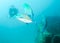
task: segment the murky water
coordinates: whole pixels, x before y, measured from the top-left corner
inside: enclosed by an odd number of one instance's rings
[[[54,8],[52,7],[52,9],[50,7],[54,5],[54,2],[55,2],[54,0],[0,0],[0,43],[36,43],[36,37],[37,37],[37,34],[40,34],[38,33],[38,26],[40,22],[40,15],[42,14],[42,15],[46,15],[49,16],[53,12],[51,11]],[[24,11],[22,10],[22,4],[27,3],[31,6],[32,9],[33,9],[33,14],[34,14],[34,17],[33,18],[34,18],[34,21],[31,23],[30,24],[26,24],[18,20],[14,17],[11,18],[9,14],[9,8],[11,7],[11,5],[14,5],[18,9],[20,14]],[[37,22],[37,25],[36,25]],[[51,10],[50,10],[51,9]],[[50,10],[50,11],[49,11]],[[54,11],[54,10],[53,10]],[[46,12],[46,13],[45,13]]]

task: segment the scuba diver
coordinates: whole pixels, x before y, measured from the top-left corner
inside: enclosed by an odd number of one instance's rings
[[[16,8],[15,7],[13,4],[9,10],[9,14],[11,18],[12,17],[18,14],[18,9]]]

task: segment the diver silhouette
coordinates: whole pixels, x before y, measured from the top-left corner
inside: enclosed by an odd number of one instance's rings
[[[18,14],[18,9],[14,7],[16,6],[11,6],[9,10],[9,14],[11,18],[12,17]]]

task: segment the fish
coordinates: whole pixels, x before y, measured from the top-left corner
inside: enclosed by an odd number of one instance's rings
[[[32,23],[32,22],[31,18],[27,15],[23,14],[25,15],[15,17],[20,21],[24,22],[25,23]]]
[[[23,5],[23,10],[24,10],[23,14],[21,14],[18,16],[17,17],[18,20],[23,22],[26,23],[32,23],[33,22],[33,18],[32,15],[33,17],[32,10],[29,4],[25,3]]]

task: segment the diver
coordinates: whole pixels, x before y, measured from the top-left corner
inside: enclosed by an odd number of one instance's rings
[[[18,10],[19,9],[15,8],[16,7],[12,5],[10,9],[9,8],[9,13],[10,17],[16,16],[18,14]]]

